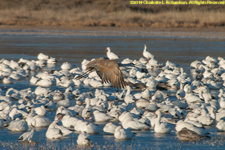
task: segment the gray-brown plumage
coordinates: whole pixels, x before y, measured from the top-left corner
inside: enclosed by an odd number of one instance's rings
[[[211,137],[207,136],[202,136],[193,131],[186,128],[183,128],[182,130],[177,133],[177,135],[179,139],[179,140],[184,141],[199,141],[200,139],[209,138]]]
[[[93,71],[96,71],[98,75],[102,80],[103,83],[107,83],[111,82],[112,83],[114,88],[124,88],[126,86],[126,82],[125,82],[121,71],[117,62],[113,60],[110,60],[102,58],[96,58],[96,59],[92,61],[87,64],[87,71],[83,74],[76,77],[75,79],[80,79],[86,75]]]

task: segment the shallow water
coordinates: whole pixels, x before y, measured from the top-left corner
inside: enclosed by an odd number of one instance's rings
[[[187,36],[171,35],[165,31],[160,33],[150,32],[146,33],[135,34],[112,32],[89,32],[49,31],[31,30],[33,31],[21,30],[1,30],[0,35],[0,58],[19,60],[19,58],[32,59],[36,59],[37,54],[41,52],[50,56],[54,57],[61,63],[67,61],[78,67],[83,59],[89,59],[106,56],[106,47],[111,47],[112,51],[119,55],[121,60],[125,58],[138,59],[142,57],[143,45],[146,44],[148,48],[148,51],[152,52],[160,63],[164,63],[168,60],[174,62],[184,68],[186,72],[189,72],[189,66],[192,61],[197,60],[203,60],[206,56],[219,57],[225,57],[225,38],[221,37],[216,38],[216,34],[208,33],[206,37],[198,36]],[[181,142],[177,139],[175,131],[168,135],[158,135],[150,130],[146,132],[137,132],[137,133],[134,139],[125,141],[116,141],[113,136],[101,134],[99,135],[91,135],[91,137],[94,142],[94,149],[176,149],[225,149],[225,145],[223,142],[225,138],[225,134],[216,132],[212,130],[211,135],[213,138],[197,142]],[[38,148],[44,148],[57,149],[61,148],[70,149],[77,149],[76,145],[76,141],[78,134],[73,134],[67,138],[55,141],[47,140],[45,136],[46,129],[40,129],[36,132],[37,138],[37,144],[34,146],[23,144],[16,139],[23,133],[15,133],[11,132],[7,129],[0,129],[0,143],[0,149],[9,149],[11,144],[15,145],[17,149],[27,147],[35,149]],[[20,86],[20,88],[26,88],[27,84],[26,81],[10,85],[1,85],[1,88],[5,90],[12,86]],[[210,34],[215,38],[211,38]]]

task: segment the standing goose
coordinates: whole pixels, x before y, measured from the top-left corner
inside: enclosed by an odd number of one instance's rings
[[[152,59],[153,57],[154,59],[154,55],[153,55],[149,52],[147,51],[147,47],[145,43],[144,45],[143,56],[148,60]]]
[[[108,47],[106,48],[107,52],[108,53],[106,53],[108,58],[111,60],[119,59],[119,58],[116,54],[111,51],[110,47]]]
[[[86,72],[76,77],[75,79],[80,79],[86,75],[93,71],[96,71],[98,75],[102,80],[103,83],[107,83],[111,82],[112,83],[114,88],[124,88],[126,86],[126,82],[125,82],[121,71],[117,62],[113,60],[110,60],[102,58],[97,58],[87,64]]]

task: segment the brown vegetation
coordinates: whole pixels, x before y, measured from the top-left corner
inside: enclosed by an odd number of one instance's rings
[[[225,5],[154,5],[131,5],[129,0],[79,0],[9,0],[0,0],[0,26],[21,26],[44,27],[67,27],[71,28],[92,26],[103,27],[175,27],[183,27],[188,28],[199,27],[221,27],[225,26]]]

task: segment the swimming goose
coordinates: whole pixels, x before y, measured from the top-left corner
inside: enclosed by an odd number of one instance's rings
[[[83,146],[87,146],[92,147],[93,146],[92,142],[89,137],[88,133],[87,133],[84,131],[80,133],[77,140],[77,144]]]
[[[92,123],[89,123],[86,127],[86,132],[89,134],[98,134],[100,132],[100,128],[96,125]]]
[[[134,119],[132,120],[123,121],[122,124],[122,125],[124,129],[137,130],[148,130],[150,127],[147,125],[143,123],[136,119]]]
[[[193,131],[202,136],[205,136],[209,134],[204,128],[197,127],[195,126],[191,123],[181,120],[180,120],[176,123],[176,127],[175,128],[177,132],[181,131],[182,129],[186,127],[188,129]]]
[[[85,131],[85,133],[87,128],[88,122],[87,121],[79,120],[78,120],[74,129],[78,132],[79,132]]]
[[[184,141],[197,141],[201,139],[208,138],[210,137],[208,136],[202,136],[191,130],[185,127],[183,128],[178,133],[177,131],[177,135],[179,139],[179,140]]]
[[[80,79],[86,75],[92,72],[92,71],[96,71],[98,75],[102,80],[103,83],[107,83],[111,82],[112,83],[114,88],[124,88],[126,86],[126,82],[125,82],[121,71],[117,62],[113,60],[109,60],[102,58],[97,58],[87,64],[86,72],[81,75],[78,76],[74,79]]]
[[[165,122],[162,122],[161,124],[161,112],[162,111],[158,110],[154,113],[156,113],[157,117],[155,124],[154,131],[156,133],[165,134],[169,134],[171,132],[172,128],[171,124],[169,124]]]
[[[114,134],[115,131],[118,126],[114,124],[111,122],[109,123],[108,123],[104,126],[103,131],[106,133],[110,134]]]
[[[46,137],[49,139],[59,139],[63,137],[63,133],[62,132],[57,126],[57,124],[58,120],[56,120],[52,122],[49,126],[46,132]]]
[[[133,139],[132,138],[134,137],[134,133],[132,132],[128,129],[124,129],[120,126],[119,126],[115,129],[114,136],[115,138],[119,140]]]
[[[202,108],[201,114],[198,118],[197,116],[197,121],[202,124],[208,126],[213,125],[215,123],[215,114],[214,109],[211,109],[211,113],[214,114],[214,115],[212,118],[211,115],[209,113],[208,114],[204,105],[203,106],[203,110]]]
[[[32,142],[31,140],[33,137],[34,133],[34,129],[31,129],[31,131],[26,132],[21,135],[18,139],[19,140],[25,141]]]
[[[19,132],[23,132],[28,130],[28,126],[26,121],[24,120],[19,120],[17,117],[17,119],[10,122],[8,128],[9,130]]]
[[[114,118],[105,113],[101,112],[97,110],[96,109],[93,113],[95,121],[98,122],[105,122],[109,121],[113,119]]]
[[[33,108],[30,110],[30,112],[26,118],[26,123],[27,121],[28,126],[31,126],[32,121],[33,117],[37,116],[36,115]]]
[[[31,120],[30,125],[37,128],[46,127],[48,127],[51,123],[50,119],[48,117],[36,115],[37,116],[34,116]]]
[[[64,126],[69,129],[74,129],[77,124],[77,122],[81,119],[79,119],[75,117],[70,116],[69,114],[65,115],[61,114],[63,115],[61,121],[63,125]],[[57,115],[61,115],[59,114],[61,113],[57,114]]]

